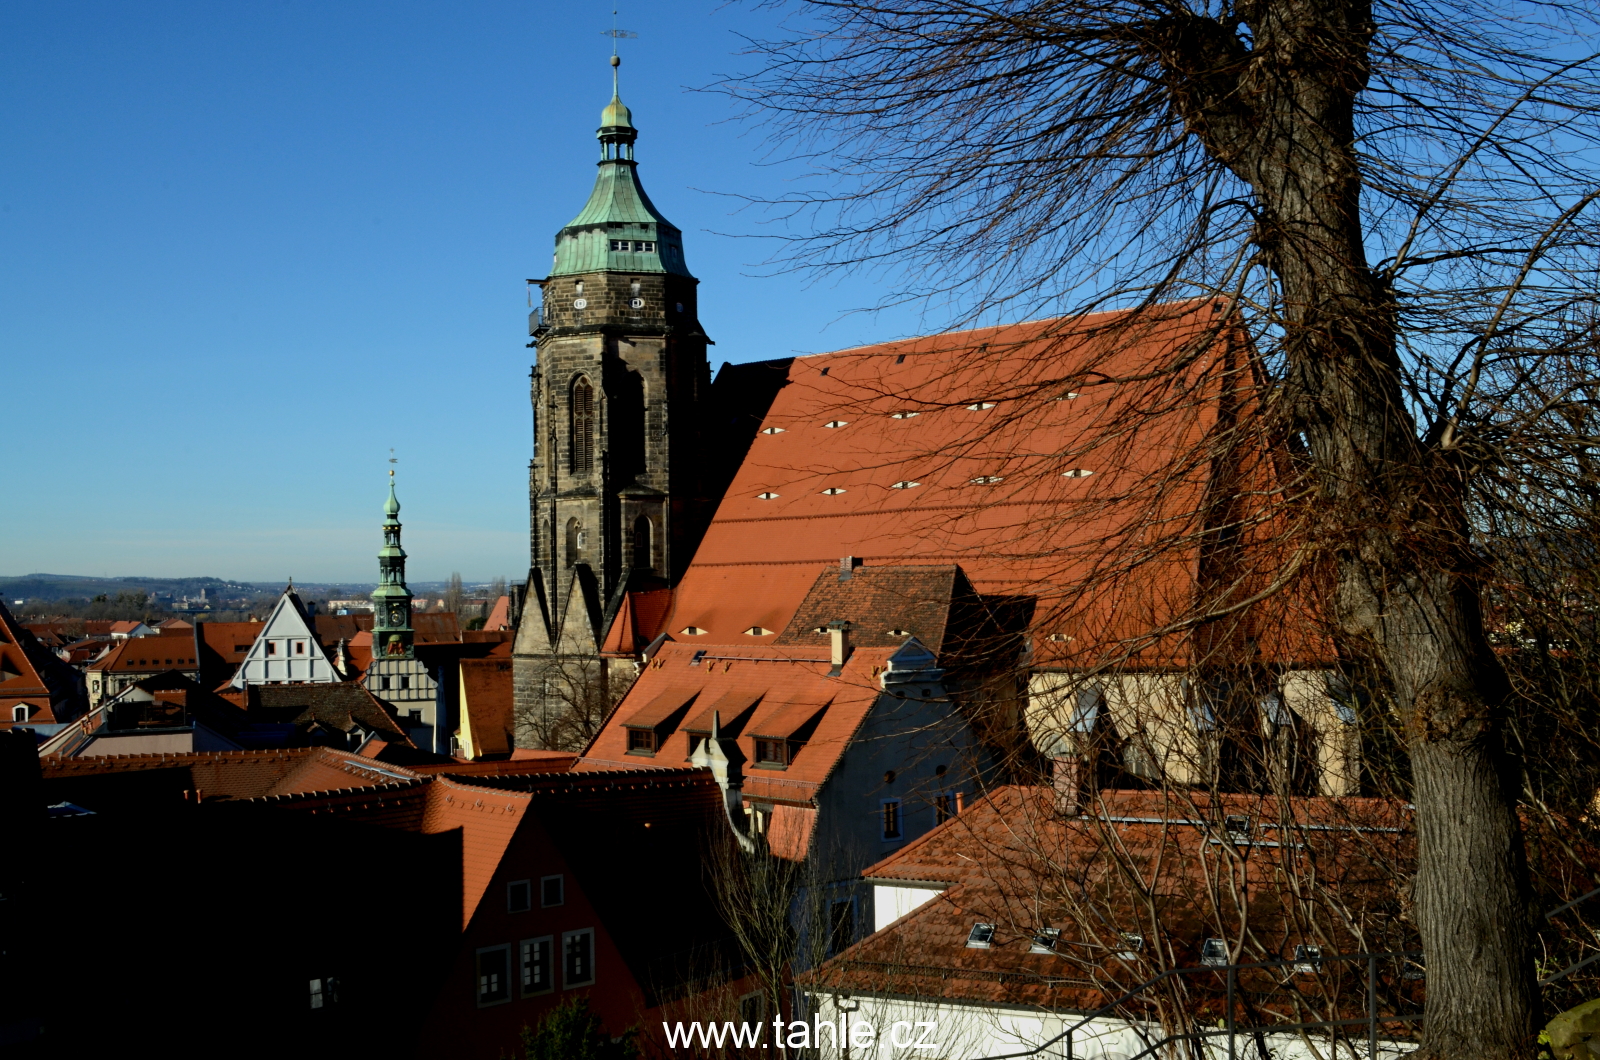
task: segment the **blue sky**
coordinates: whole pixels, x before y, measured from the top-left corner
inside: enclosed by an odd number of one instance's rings
[[[271,0],[242,3],[15,1],[0,9],[0,361],[1,573],[205,575],[251,580],[373,580],[389,447],[395,448],[413,579],[519,577],[526,568],[528,433],[525,277],[543,276],[555,231],[582,207],[594,175],[594,126],[609,95],[609,4],[584,0],[445,3]],[[863,278],[811,286],[794,276],[762,276],[761,215],[740,211],[728,193],[780,194],[792,172],[768,164],[760,128],[737,122],[724,96],[694,90],[744,66],[739,33],[761,33],[772,14],[717,0],[658,0],[622,7],[623,94],[640,128],[641,177],[656,203],[684,232],[715,364],[846,347],[920,330],[914,317],[848,315],[879,295]]]

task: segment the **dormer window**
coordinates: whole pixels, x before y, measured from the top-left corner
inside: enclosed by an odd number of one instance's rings
[[[1089,477],[1095,473],[1092,470],[1078,468],[1074,469],[1070,469],[1062,473],[1062,477],[1075,478]]]
[[[979,922],[973,924],[966,942],[966,948],[985,949],[992,948],[995,931],[995,924]]]
[[[919,416],[921,412],[913,411],[899,411],[891,414],[891,418],[903,420]]]
[[[769,500],[780,498],[780,494],[772,491],[766,491],[757,495],[758,499]]]
[[[784,428],[774,426],[765,428],[760,433],[766,435],[774,435],[787,432],[785,428]]]
[[[831,487],[823,490],[821,494],[832,496],[839,495],[848,491],[846,489],[837,487]]]
[[[1029,953],[1038,954],[1054,954],[1056,944],[1061,935],[1061,929],[1046,927],[1034,933],[1032,937]]]
[[[635,754],[654,755],[657,749],[657,737],[654,730],[628,728],[627,732],[628,738],[628,753]]]
[[[980,401],[966,406],[966,410],[979,411],[983,411],[995,407],[995,402]]]
[[[841,428],[848,425],[850,421],[838,420],[832,420],[827,422],[823,425],[825,428],[834,429]]]
[[[891,488],[898,489],[908,489],[920,486],[920,482],[909,480],[903,480],[892,484]]]

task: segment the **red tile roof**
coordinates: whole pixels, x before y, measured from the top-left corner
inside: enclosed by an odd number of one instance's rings
[[[15,619],[8,609],[0,604],[0,729],[13,726],[16,707],[26,707],[29,723],[48,724],[71,720],[80,708],[64,695],[63,676],[77,681],[76,675],[38,641],[32,631]],[[65,717],[57,717],[63,710],[67,711]]]
[[[193,628],[162,630],[158,635],[124,640],[103,657],[89,665],[88,670],[111,673],[152,673],[174,670],[194,671],[198,669],[199,662],[196,656]]]
[[[1278,798],[1255,795],[1105,791],[1083,817],[1066,818],[1055,811],[1050,788],[1003,787],[862,873],[869,880],[943,886],[941,894],[829,961],[813,974],[830,989],[886,991],[923,997],[1088,1010],[1110,1001],[1121,990],[1167,967],[1196,966],[1204,938],[1236,935],[1238,916],[1227,895],[1247,893],[1252,943],[1263,948],[1241,952],[1238,962],[1289,958],[1297,942],[1323,945],[1334,953],[1407,948],[1409,928],[1394,916],[1395,897],[1408,877],[1416,846],[1408,809],[1400,803],[1373,799]],[[1150,944],[1136,960],[1116,959],[1121,931],[1147,936]],[[1229,814],[1247,815],[1253,846],[1226,838],[1222,819]],[[1045,926],[1061,929],[1055,952],[1030,953],[1034,933]],[[967,936],[978,921],[996,926],[991,947],[969,948]],[[1302,881],[1303,902],[1293,902],[1282,877],[1286,858]],[[1217,891],[1219,864],[1237,877],[1238,891]],[[1315,885],[1309,884],[1307,850],[1315,859]],[[1159,917],[1159,935],[1152,935],[1151,910]],[[1318,933],[1311,935],[1307,917],[1318,920]]]
[[[512,750],[513,741],[512,661],[508,658],[463,659],[460,664],[460,695],[464,730],[469,728],[476,756],[507,754]]]
[[[396,765],[373,762],[358,755],[321,747],[279,750],[117,755],[80,758],[45,757],[40,759],[43,778],[54,779],[180,768],[188,770],[192,779],[190,790],[197,791],[203,800],[262,798],[391,786],[418,782],[419,775]]]
[[[689,756],[688,740],[676,735],[687,727],[662,734],[661,748],[653,758],[628,753],[626,726],[648,705],[682,705],[692,699],[701,710],[719,703],[744,704],[760,699],[739,740],[748,760],[755,761],[753,735],[772,728],[792,729],[822,712],[816,726],[787,769],[746,768],[743,788],[747,796],[797,802],[809,799],[829,776],[881,691],[877,680],[893,648],[856,648],[838,677],[830,677],[829,650],[755,645],[714,651],[713,656],[696,662],[697,645],[667,642],[659,650],[574,768],[578,771],[637,767],[644,761],[677,766]],[[699,716],[684,715],[698,724]],[[734,720],[724,714],[724,725]]]
[[[606,650],[626,653],[659,629],[683,641],[692,626],[698,647],[771,643],[751,629],[784,630],[810,589],[847,555],[863,558],[867,568],[904,564],[959,564],[980,593],[1036,595],[1043,615],[1071,609],[1070,629],[1039,629],[1038,661],[1082,659],[1185,611],[1193,599],[1201,555],[1192,541],[1146,557],[1080,605],[1062,594],[1093,572],[1109,577],[1116,571],[1109,554],[1136,548],[1128,534],[1179,523],[1204,506],[1211,464],[1174,464],[1175,454],[1193,452],[1218,422],[1219,395],[1239,374],[1208,370],[1237,346],[1230,333],[1218,336],[1212,302],[1160,307],[1141,318],[1114,313],[960,332],[796,359],[672,600],[670,614],[650,623],[623,607],[606,638]],[[1116,381],[1174,361],[1185,351],[1199,353],[1188,376],[1151,386]],[[1189,649],[1176,639],[1144,648],[1149,661],[1170,660]],[[1147,494],[1152,478],[1169,479],[1159,499]]]

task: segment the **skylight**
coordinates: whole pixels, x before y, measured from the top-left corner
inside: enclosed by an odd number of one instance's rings
[[[1222,938],[1209,938],[1204,941],[1201,950],[1201,965],[1215,967],[1225,967],[1231,963],[1228,945]]]
[[[1062,477],[1075,478],[1087,477],[1093,475],[1095,472],[1091,470],[1080,468],[1074,468],[1066,471],[1062,473]]]
[[[978,922],[974,924],[965,943],[967,948],[987,949],[992,947],[993,938],[995,933],[995,924]]]
[[[922,483],[915,481],[907,480],[903,480],[893,484],[891,488],[900,489],[906,489],[918,487]]]
[[[820,492],[825,495],[838,495],[847,492],[847,489],[836,487],[829,487]]]
[[[1301,974],[1316,974],[1320,971],[1322,964],[1322,953],[1320,945],[1297,944],[1294,953],[1294,972]]]
[[[1118,959],[1125,961],[1132,961],[1136,959],[1144,947],[1145,940],[1142,935],[1136,933],[1122,932],[1120,935],[1118,948],[1115,954]]]
[[[757,495],[758,499],[769,500],[780,498],[780,494],[771,491],[767,491]]]
[[[1029,953],[1038,954],[1055,954],[1055,945],[1061,935],[1061,929],[1045,927],[1039,930],[1032,937]]]

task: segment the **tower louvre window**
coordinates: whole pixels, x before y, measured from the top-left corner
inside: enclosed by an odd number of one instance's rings
[[[594,446],[594,397],[593,388],[587,378],[581,378],[573,385],[571,403],[571,471],[576,474],[592,473],[593,468]]]

